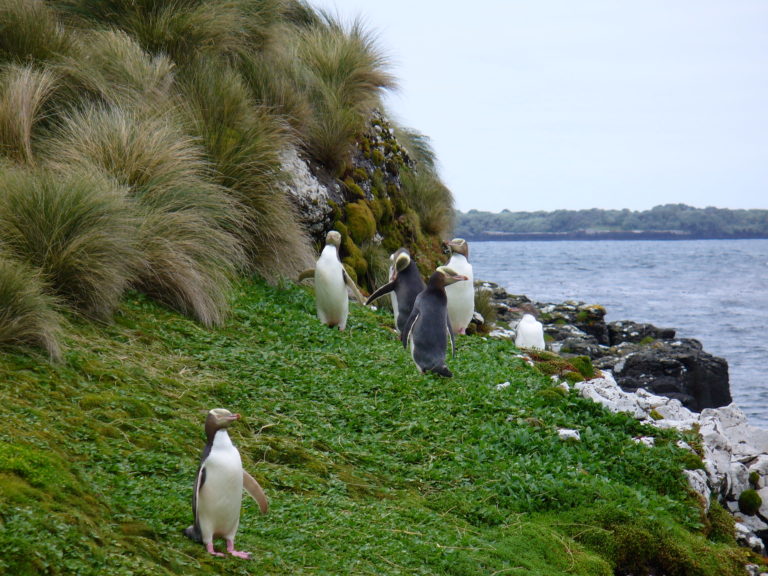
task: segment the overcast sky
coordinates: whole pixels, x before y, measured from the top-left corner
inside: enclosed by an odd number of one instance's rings
[[[385,0],[309,0],[313,6],[328,9],[348,22],[358,16],[378,38],[378,44],[392,62],[391,72],[398,78],[400,89],[385,100],[393,119],[428,136],[437,154],[442,178],[453,192],[458,210],[521,211],[599,208],[644,210],[664,203],[683,203],[699,207],[768,208],[768,0]]]

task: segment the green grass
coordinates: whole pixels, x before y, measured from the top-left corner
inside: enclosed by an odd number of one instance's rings
[[[391,314],[353,307],[346,332],[328,329],[316,320],[311,289],[254,282],[239,284],[228,323],[209,330],[134,293],[125,300],[111,325],[98,326],[73,319],[63,362],[55,365],[12,351],[0,355],[0,421],[0,572],[7,574],[458,574],[611,575],[614,569],[664,569],[668,574],[741,575],[748,552],[705,536],[711,525],[689,493],[681,472],[686,460],[672,432],[651,431],[623,415],[613,415],[574,394],[552,394],[550,378],[525,364],[511,343],[474,337],[459,338],[457,356],[449,360],[454,379],[420,375],[391,329]],[[254,561],[212,558],[180,533],[191,522],[191,487],[202,443],[205,410],[224,406],[245,416],[230,432],[247,466],[271,498],[271,513],[260,517],[256,503],[245,500],[237,546],[254,553]],[[556,435],[559,426],[579,429],[583,441],[563,444]],[[631,440],[636,434],[655,434],[658,445],[652,449]],[[500,391],[495,384],[512,383]]]

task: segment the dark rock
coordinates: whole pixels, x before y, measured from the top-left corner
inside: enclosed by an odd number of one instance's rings
[[[674,339],[676,330],[630,321],[605,323],[605,307],[571,301],[555,304],[533,302],[525,296],[511,296],[496,284],[484,282],[483,286],[492,291],[492,301],[497,311],[497,319],[513,327],[525,312],[532,313],[544,324],[545,337],[551,350],[564,356],[587,355],[598,369],[611,370],[618,384],[628,392],[643,388],[652,393],[678,399],[689,409],[699,412],[705,408],[717,408],[731,403],[727,361],[704,352],[701,343],[692,339]]]
[[[639,343],[643,341],[663,339],[663,340],[674,339],[676,334],[676,330],[669,328],[658,328],[652,324],[640,323],[625,320],[623,321],[612,322],[607,324],[609,335],[609,345],[614,346],[626,342]]]

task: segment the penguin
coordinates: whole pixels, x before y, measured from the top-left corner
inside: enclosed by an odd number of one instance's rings
[[[457,334],[465,334],[468,326],[474,315],[474,292],[473,269],[469,261],[469,247],[467,241],[461,238],[456,238],[445,244],[452,255],[446,265],[460,275],[466,276],[467,280],[450,285],[446,287],[446,294],[448,298],[448,312],[453,332]]]
[[[432,372],[442,376],[451,377],[452,373],[445,364],[447,340],[450,339],[452,353],[455,353],[455,343],[448,316],[445,287],[454,283],[466,280],[466,276],[460,275],[445,265],[437,268],[430,278],[426,288],[417,296],[411,313],[401,333],[401,341],[405,348],[410,341],[412,358],[421,372]]]
[[[231,413],[228,409],[211,409],[206,417],[205,428],[207,443],[203,450],[194,486],[193,499],[194,523],[184,530],[184,534],[195,542],[203,543],[210,554],[222,557],[226,554],[216,552],[213,543],[215,537],[225,538],[227,553],[239,558],[250,559],[250,553],[234,550],[234,540],[239,524],[243,488],[258,502],[263,515],[268,512],[268,501],[261,487],[253,477],[243,469],[240,454],[228,435],[227,428],[235,421],[240,419],[240,415]]]
[[[519,348],[526,348],[544,350],[545,346],[543,327],[541,322],[537,321],[533,315],[526,313],[518,323],[516,330],[515,345]]]
[[[332,230],[326,235],[326,244],[316,264],[315,268],[301,273],[299,281],[309,277],[314,277],[317,316],[321,322],[331,327],[338,327],[342,332],[345,328],[348,316],[349,299],[347,290],[348,286],[359,303],[363,303],[364,299],[353,280],[348,274],[340,260],[338,251],[341,244],[341,235],[338,231]]]
[[[390,281],[373,292],[366,302],[366,306],[385,294],[391,293],[395,323],[398,332],[402,334],[403,328],[411,313],[416,297],[424,290],[426,286],[419,272],[416,264],[412,259],[409,252],[406,248],[400,248],[389,258],[393,261],[390,270]]]

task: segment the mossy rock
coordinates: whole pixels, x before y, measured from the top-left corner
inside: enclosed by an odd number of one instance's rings
[[[349,193],[350,197],[357,199],[365,199],[366,196],[364,191],[351,177],[345,178],[344,184],[346,188]]]
[[[373,238],[376,232],[376,220],[372,211],[364,201],[360,201],[351,203],[346,206],[347,216],[347,227],[352,240],[358,245]]]
[[[735,532],[735,517],[719,503],[713,499],[710,506],[707,516],[707,525],[706,534],[709,540],[716,542],[734,546],[736,545]]]
[[[595,377],[595,370],[589,357],[584,355],[571,358],[569,358],[569,362],[576,370],[579,373],[583,376],[583,379],[589,379]]]
[[[762,504],[762,499],[757,491],[753,489],[744,490],[739,496],[738,503],[739,511],[748,516],[754,516],[759,511]]]
[[[753,470],[749,475],[749,482],[751,487],[756,490],[759,489],[760,479],[760,474],[756,471]]]

